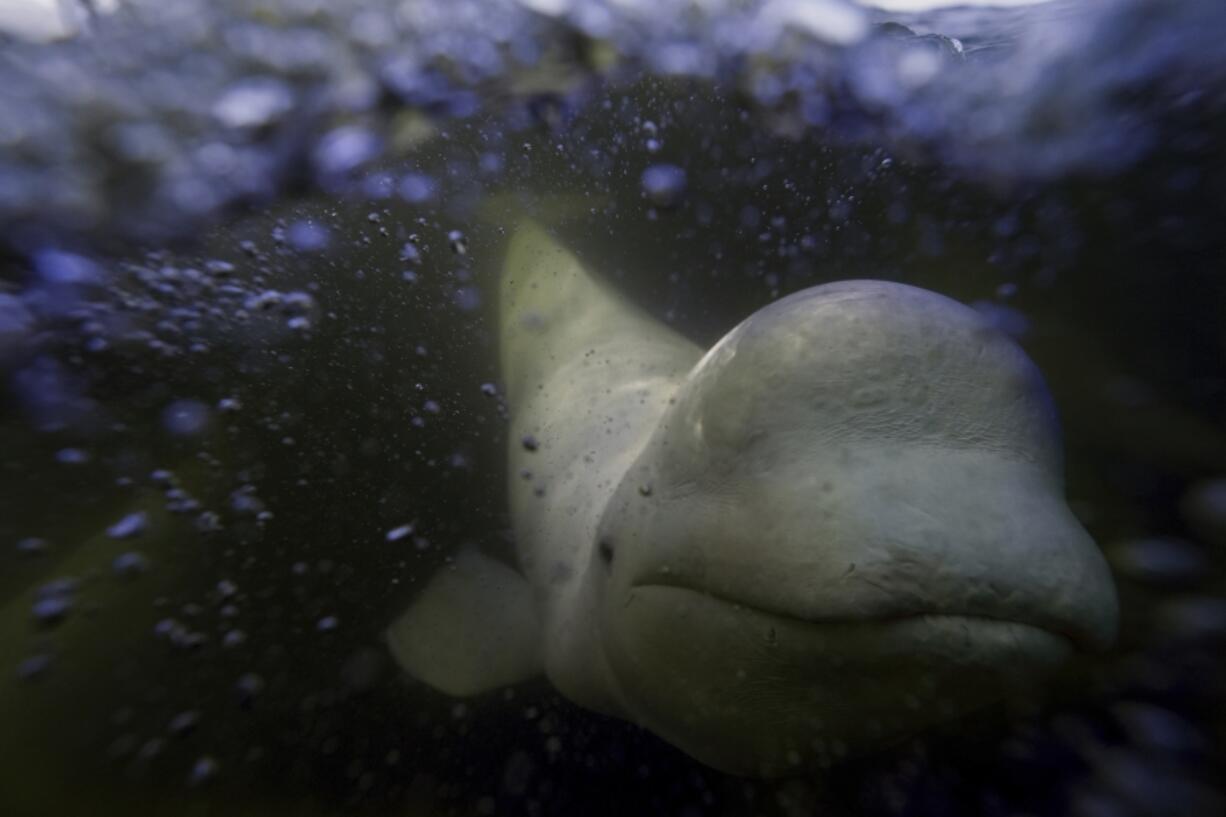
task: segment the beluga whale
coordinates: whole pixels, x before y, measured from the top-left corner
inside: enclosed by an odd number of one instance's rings
[[[524,219],[511,233],[501,273],[500,354],[510,425],[508,482],[517,564],[469,550],[455,555],[386,631],[391,652],[408,674],[451,696],[474,696],[544,673],[562,694],[583,707],[636,722],[710,767],[741,776],[779,777],[821,770],[843,757],[866,754],[996,701],[1054,669],[1074,652],[1103,650],[1114,640],[1119,610],[1106,561],[1063,497],[1061,442],[1053,403],[1039,372],[1020,347],[975,310],[941,295],[899,283],[858,279],[817,286],[780,299],[751,315],[706,351],[624,299],[539,224]]]

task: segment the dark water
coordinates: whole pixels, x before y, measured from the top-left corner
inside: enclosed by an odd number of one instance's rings
[[[1055,3],[1026,10],[964,10],[770,29],[742,4],[670,16],[662,4],[574,5],[566,15],[535,14],[515,4],[385,5],[281,3],[126,9],[71,43],[5,45],[0,58],[0,360],[4,370],[0,512],[0,814],[844,814],[1221,814],[1226,485],[1226,291],[1222,229],[1226,16],[1216,2]],[[652,313],[706,345],[763,304],[817,283],[869,276],[918,284],[980,307],[1018,338],[1047,376],[1064,422],[1069,500],[1114,567],[1123,613],[1120,643],[1107,655],[1079,660],[1035,696],[813,779],[768,783],[719,775],[635,727],[581,711],[540,681],[459,703],[400,675],[382,645],[382,630],[448,555],[467,543],[502,554],[512,549],[504,492],[505,409],[498,394],[495,283],[508,207],[538,212],[591,266]]]

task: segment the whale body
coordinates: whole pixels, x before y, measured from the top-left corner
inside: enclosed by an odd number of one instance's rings
[[[411,675],[453,696],[478,694],[543,673],[565,696],[585,707],[637,722],[706,764],[737,775],[782,776],[823,768],[844,756],[866,753],[990,703],[1058,666],[1071,652],[1105,649],[1114,638],[1118,614],[1114,585],[1099,550],[1063,501],[1061,442],[1052,401],[1037,369],[1018,346],[974,310],[929,291],[885,281],[845,281],[801,291],[757,311],[706,352],[618,296],[540,226],[524,221],[510,238],[501,281],[501,364],[512,424],[507,464],[517,566],[468,550],[454,557],[387,631],[392,654]]]

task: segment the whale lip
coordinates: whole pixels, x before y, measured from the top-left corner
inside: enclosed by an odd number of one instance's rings
[[[629,591],[660,589],[690,592],[727,605],[784,620],[815,625],[866,624],[879,624],[884,625],[924,619],[1022,627],[1064,644],[1073,649],[1084,652],[1100,652],[1108,646],[1095,632],[1070,626],[1054,626],[1051,622],[1034,620],[1024,615],[1008,616],[985,611],[969,610],[965,611],[933,608],[901,608],[889,611],[881,611],[858,617],[828,615],[807,615],[750,602],[736,600],[704,588],[685,583],[679,576],[669,581],[654,580],[630,584]]]
[[[628,553],[620,569],[621,586],[672,585],[793,620],[841,624],[943,615],[1025,624],[1064,637],[1078,652],[1101,653],[1112,647],[1118,632],[1119,606],[1110,571],[1092,539],[1060,498],[1059,488],[1041,467],[975,448],[939,450],[916,446],[860,446],[846,457],[803,449],[764,469],[715,474],[685,493],[657,480],[646,522],[608,533],[610,540],[623,539]]]
[[[1075,649],[1066,637],[1031,625],[970,616],[921,614],[873,620],[815,620],[732,603],[681,584],[622,585],[620,592],[608,597],[603,652],[625,708],[634,718],[696,758],[729,774],[779,777],[827,768],[836,757],[861,757],[886,748],[927,729],[1005,701],[1032,701],[1041,681],[1054,675]]]

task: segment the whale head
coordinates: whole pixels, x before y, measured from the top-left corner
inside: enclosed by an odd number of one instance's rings
[[[928,291],[885,282],[853,281],[817,287],[781,300],[752,315],[712,348],[684,380],[643,448],[615,490],[600,520],[591,573],[603,658],[623,707],[638,721],[709,765],[735,773],[784,776],[873,749],[990,703],[1056,666],[1073,652],[1102,649],[1114,639],[1118,605],[1111,577],[1098,549],[1064,503],[1059,432],[1051,400],[1036,368],[1019,347],[973,310]]]

